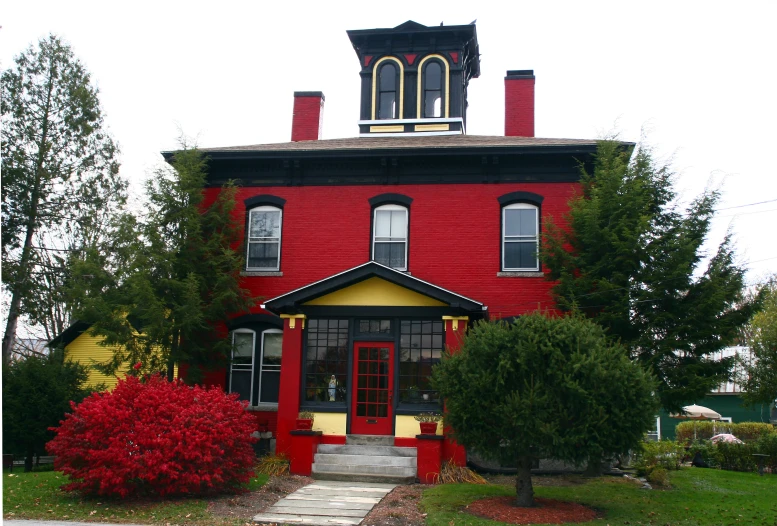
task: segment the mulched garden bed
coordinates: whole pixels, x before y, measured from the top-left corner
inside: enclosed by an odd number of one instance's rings
[[[466,511],[478,516],[512,524],[532,524],[541,523],[558,524],[590,521],[597,517],[597,512],[580,504],[544,498],[535,498],[536,506],[531,508],[515,506],[515,496],[510,496],[481,499],[472,503],[467,506]]]

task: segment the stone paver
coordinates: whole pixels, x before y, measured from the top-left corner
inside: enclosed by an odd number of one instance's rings
[[[255,523],[269,523],[300,524],[314,526],[332,526],[336,525],[357,526],[376,504],[396,486],[392,484],[386,484],[328,481],[318,481],[302,488],[280,500],[266,511],[253,517]]]

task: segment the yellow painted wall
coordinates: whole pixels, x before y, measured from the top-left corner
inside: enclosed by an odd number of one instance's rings
[[[395,437],[408,437],[413,438],[420,433],[420,429],[419,422],[415,420],[413,416],[407,415],[397,415],[396,418]],[[437,434],[441,434],[441,426],[438,424]]]
[[[107,388],[111,389],[116,386],[118,376],[122,376],[129,370],[129,366],[125,364],[117,371],[116,376],[108,376],[98,371],[91,367],[95,363],[105,362],[112,358],[113,354],[113,348],[99,345],[100,338],[91,335],[85,331],[65,347],[65,359],[71,361],[78,362],[87,367],[89,376],[86,385],[88,387],[94,387],[103,382]]]
[[[88,387],[94,387],[103,382],[109,391],[114,388],[118,382],[118,378],[123,378],[126,373],[130,369],[130,364],[122,364],[114,376],[108,376],[94,369],[91,365],[108,361],[112,358],[114,348],[100,345],[100,337],[96,337],[85,331],[65,347],[65,360],[78,362],[87,367],[89,376],[85,386]],[[178,373],[177,364],[174,368],[174,375],[177,379]]]
[[[307,302],[304,305],[345,306],[416,306],[420,307],[441,306],[447,306],[447,304],[424,295],[410,290],[377,277],[374,277]]]
[[[314,413],[313,431],[321,431],[325,434],[340,435],[346,435],[346,420],[347,418],[345,413]]]

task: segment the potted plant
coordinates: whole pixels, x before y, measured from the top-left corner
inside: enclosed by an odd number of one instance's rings
[[[311,430],[312,428],[314,417],[314,413],[307,411],[303,411],[298,414],[298,418],[296,420],[296,430]]]
[[[432,412],[427,412],[425,413],[420,413],[414,417],[419,423],[421,431],[421,434],[436,434],[439,422],[443,419],[440,414]]]

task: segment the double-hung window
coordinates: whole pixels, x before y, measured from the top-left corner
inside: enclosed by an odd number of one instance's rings
[[[435,60],[427,63],[423,72],[423,117],[427,118],[442,117],[443,80],[442,73],[442,68],[439,62]]]
[[[378,83],[378,119],[393,119],[397,118],[397,69],[395,65],[387,62],[382,65],[379,70]]]
[[[502,271],[539,271],[538,251],[539,247],[539,207],[526,203],[516,203],[502,207]]]
[[[232,332],[232,354],[228,392],[239,393],[240,399],[249,401],[250,406],[259,403],[277,403],[279,396],[280,374],[282,350],[282,331],[278,329],[269,329],[258,334],[254,331],[249,329],[238,329]]]
[[[238,393],[241,400],[247,400],[252,404],[252,386],[254,382],[254,352],[256,335],[254,331],[248,330],[237,330],[232,333],[232,355],[229,388],[229,392],[234,393]]]
[[[280,267],[281,239],[282,209],[271,206],[260,206],[249,210],[247,245],[247,270],[264,271],[278,271]]]
[[[408,209],[399,205],[385,205],[375,208],[373,222],[373,260],[377,262],[395,269],[403,271],[407,270],[408,222]]]

